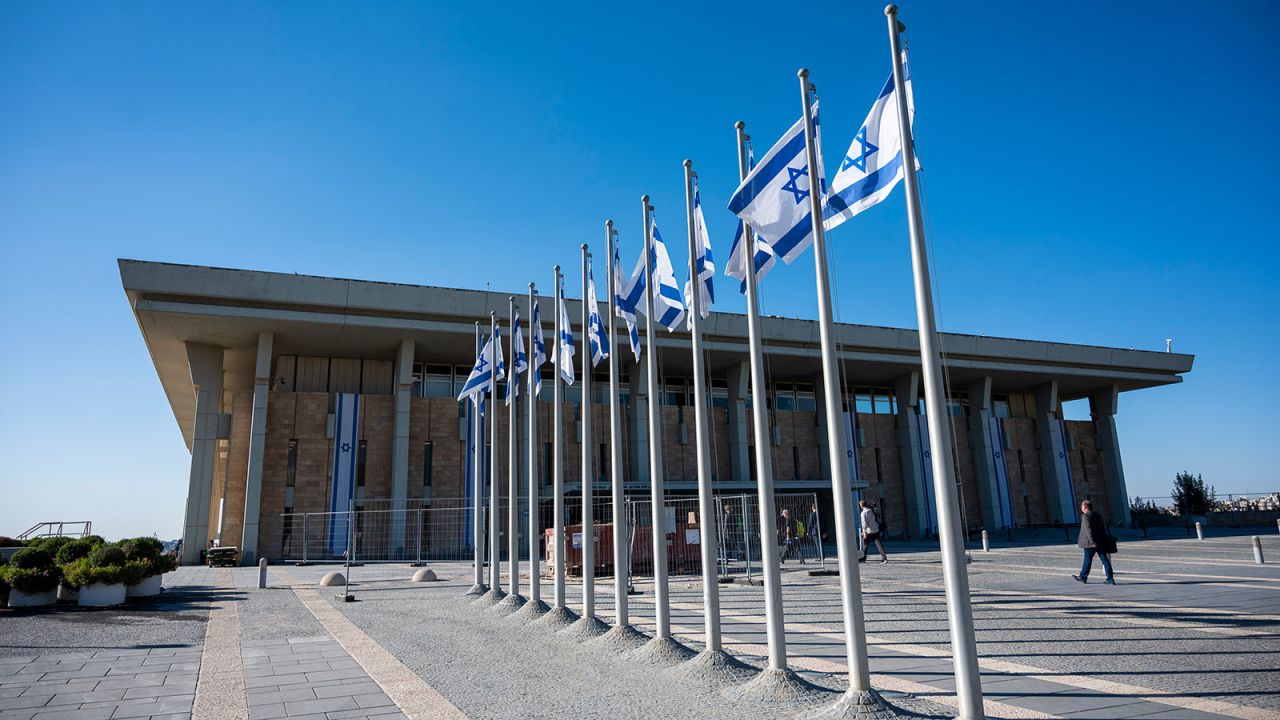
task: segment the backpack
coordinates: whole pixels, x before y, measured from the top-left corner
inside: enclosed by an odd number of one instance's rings
[[[805,537],[806,531],[805,525],[801,521],[797,520],[795,522],[796,535],[797,539],[801,539]]]

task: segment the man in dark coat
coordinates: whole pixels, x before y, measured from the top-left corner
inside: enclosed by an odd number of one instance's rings
[[[1078,575],[1073,575],[1074,579],[1083,583],[1087,582],[1094,555],[1098,554],[1105,573],[1105,579],[1104,584],[1114,585],[1115,583],[1108,554],[1101,550],[1106,546],[1105,541],[1108,536],[1104,521],[1100,515],[1092,511],[1091,501],[1085,499],[1081,504],[1081,526],[1077,544],[1083,549],[1083,561],[1081,569]]]

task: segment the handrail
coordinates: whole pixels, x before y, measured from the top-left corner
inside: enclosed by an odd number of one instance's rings
[[[68,536],[85,537],[91,534],[92,521],[51,521],[38,523],[18,536],[17,540],[24,540],[34,537]],[[81,526],[78,532],[73,527],[69,533],[67,526]],[[47,531],[40,532],[43,528]]]

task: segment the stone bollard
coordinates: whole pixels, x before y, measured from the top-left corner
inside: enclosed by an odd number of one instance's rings
[[[1203,526],[1198,520],[1195,524],[1195,529],[1198,540],[1204,541]]]
[[[985,529],[981,531],[982,548],[985,552],[989,552],[990,550],[988,533]]]
[[[1262,550],[1261,541],[1259,536],[1253,536],[1252,539],[1253,552],[1256,565],[1257,564],[1264,564],[1264,559]]]
[[[324,575],[320,582],[320,587],[346,586],[347,582],[346,579],[342,573],[334,572],[329,572]]]
[[[268,562],[266,558],[262,558],[259,562],[258,585],[258,589],[265,589],[267,586],[267,570]]]

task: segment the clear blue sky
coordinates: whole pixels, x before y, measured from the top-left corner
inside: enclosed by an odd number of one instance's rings
[[[46,519],[90,519],[103,534],[179,534],[189,458],[121,289],[116,257],[506,290],[550,282],[552,263],[574,264],[580,242],[599,243],[604,218],[618,220],[628,257],[638,250],[640,194],[651,193],[678,265],[683,259],[681,160],[689,156],[699,170],[715,249],[723,265],[734,223],[723,206],[737,181],[732,122],[743,118],[762,151],[799,115],[796,69],[810,67],[822,100],[827,168],[834,166],[890,69],[880,2],[830,3],[803,34],[802,4],[691,3],[624,6],[506,3],[7,3],[0,4],[0,220],[4,406],[0,424],[0,534]],[[1122,395],[1119,424],[1130,494],[1166,495],[1176,470],[1199,471],[1222,492],[1280,490],[1274,459],[1280,297],[1275,229],[1280,11],[1274,3],[988,3],[905,3],[942,323],[950,331],[1153,349],[1169,338],[1198,359],[1184,385]],[[832,233],[841,321],[915,327],[902,194]],[[811,257],[768,278],[762,304],[769,314],[815,317]],[[720,309],[743,311],[743,301],[722,282]]]

